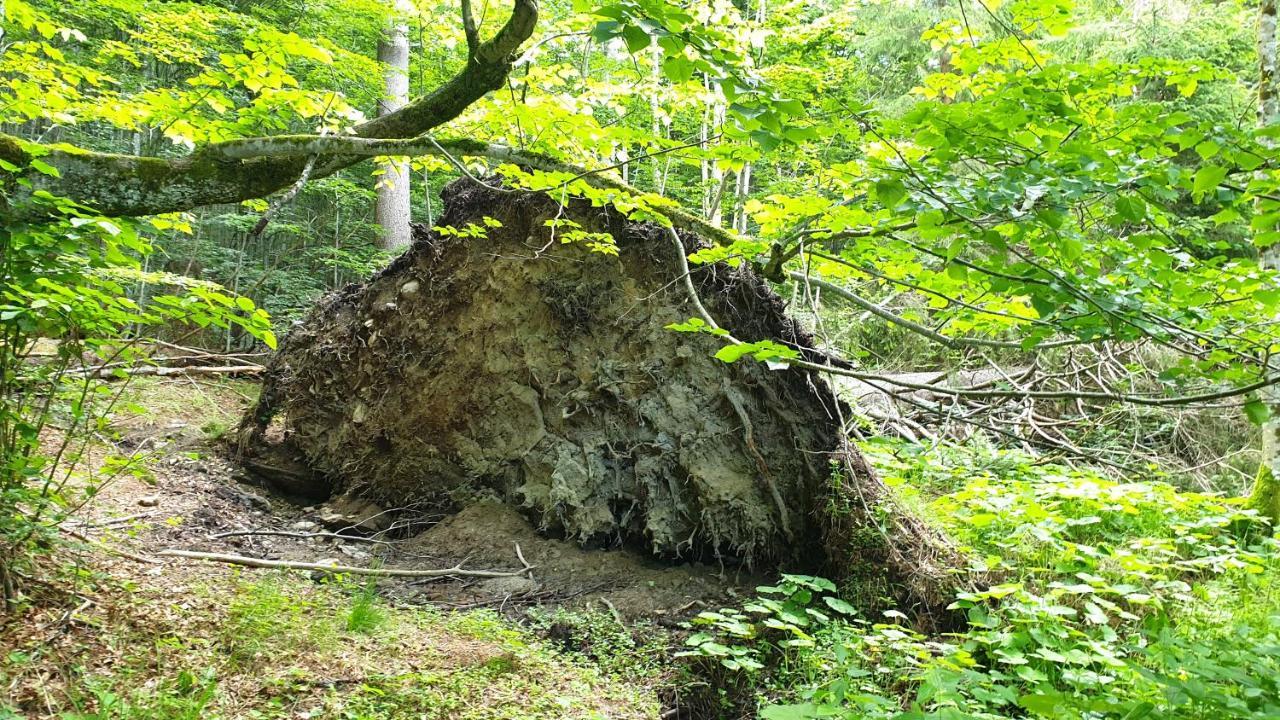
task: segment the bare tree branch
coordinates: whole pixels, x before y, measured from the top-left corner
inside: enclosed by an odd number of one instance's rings
[[[820,363],[797,358],[775,360],[794,367],[867,381],[877,381],[901,387],[955,397],[998,397],[1095,400],[1106,402],[1116,402],[1158,407],[1194,404],[1244,395],[1280,383],[1280,375],[1270,375],[1250,384],[1225,388],[1221,390],[1190,395],[1172,396],[1141,395],[1081,390],[1047,391],[955,388],[914,382],[883,374],[864,372],[827,363]],[[702,303],[693,284],[683,244],[674,229],[668,228],[668,233],[677,250],[681,281],[689,300],[702,320],[713,330],[723,331]],[[726,331],[721,337],[733,345],[747,344]]]
[[[458,566],[441,569],[419,570],[391,568],[370,568],[332,564],[275,560],[269,560],[238,555],[177,550],[165,550],[156,554],[160,557],[173,557],[209,561],[255,568],[308,570],[333,574],[344,574],[397,577],[439,577],[458,576],[491,578],[524,576],[537,566],[525,564],[524,568],[514,571],[468,570]]]
[[[932,329],[893,313],[841,286],[798,271],[789,271],[788,274],[793,278],[828,291],[836,296],[885,320],[951,349],[959,350],[970,347],[998,348],[1024,350],[1024,343],[969,337],[950,337],[937,332]],[[1077,339],[1065,339],[1038,344],[1034,349],[1046,349],[1093,342]]]

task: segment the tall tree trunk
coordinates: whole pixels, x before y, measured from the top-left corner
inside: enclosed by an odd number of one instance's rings
[[[1268,420],[1263,424],[1262,455],[1256,480],[1247,504],[1275,522],[1280,522],[1280,387],[1271,386],[1261,392],[1270,411]],[[1259,19],[1259,45],[1260,71],[1258,95],[1260,126],[1265,127],[1280,123],[1280,76],[1278,72],[1277,19],[1277,0],[1261,0]],[[1262,265],[1270,270],[1280,270],[1280,244],[1272,244],[1262,251]],[[1273,355],[1270,363],[1272,372],[1280,371],[1280,360]]]
[[[407,247],[411,243],[410,226],[411,198],[409,165],[405,158],[397,158],[382,164],[383,173],[378,182],[375,218],[381,229],[380,244],[384,249],[395,250]],[[378,60],[383,63],[385,75],[385,97],[379,104],[379,116],[393,112],[407,105],[409,86],[409,53],[408,30],[404,17],[410,6],[403,0],[395,0],[395,11],[384,36],[378,45]]]
[[[741,234],[746,234],[748,221],[746,209],[746,202],[750,193],[752,168],[752,162],[745,162],[743,166],[736,174],[734,209],[732,229]]]
[[[661,66],[665,52],[656,43],[651,49],[651,79],[652,87],[649,93],[651,120],[651,135],[655,138],[665,135],[660,117],[661,105],[659,98],[662,79]],[[663,175],[663,163],[666,159],[654,154],[650,159],[652,174],[653,192],[661,195],[665,195],[665,185]]]

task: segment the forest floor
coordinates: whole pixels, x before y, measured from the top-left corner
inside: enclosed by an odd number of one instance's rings
[[[1100,717],[1271,720],[1280,714],[1280,544],[1235,498],[1179,490],[1156,476],[1109,479],[1088,468],[1069,468],[979,444],[930,448],[883,440],[862,444],[868,458],[910,512],[933,520],[1003,582],[956,598],[972,622],[945,635],[923,635],[899,608],[852,607],[829,582],[797,575],[748,591],[758,580],[714,567],[661,565],[626,550],[587,549],[540,535],[520,516],[481,496],[451,517],[399,512],[400,528],[375,542],[333,533],[368,521],[351,504],[297,502],[257,487],[224,451],[224,437],[257,393],[255,383],[165,378],[131,385],[117,418],[91,442],[80,470],[103,486],[63,527],[64,539],[25,583],[22,604],[0,620],[0,717],[102,720],[339,718],[346,720],[629,718],[683,719],[763,716],[896,718],[904,708],[941,707],[937,717],[1046,718]],[[509,573],[499,577],[375,578],[319,572],[253,569],[165,555],[166,550],[204,551],[286,561],[335,562],[358,568],[491,570]],[[796,617],[810,629],[808,645],[782,642],[798,635]],[[119,473],[110,454],[143,458]],[[686,635],[680,623],[701,610],[697,632]],[[858,679],[857,694],[845,693],[844,678]],[[745,659],[767,670],[739,673]],[[697,657],[673,661],[675,648]]]
[[[735,585],[716,568],[662,566],[624,551],[587,550],[540,536],[517,514],[483,501],[413,537],[382,544],[331,536],[332,508],[296,503],[256,487],[223,452],[219,438],[233,427],[257,390],[249,381],[200,382],[170,378],[137,381],[126,397],[131,407],[87,453],[83,470],[103,473],[111,453],[139,452],[146,460],[132,472],[116,475],[65,527],[69,546],[48,560],[48,580],[29,585],[30,603],[0,629],[0,718],[627,718],[656,717],[673,671],[667,663],[668,628]],[[169,548],[366,567],[447,568],[463,562],[468,569],[530,571],[501,578],[367,579],[351,575],[243,568],[157,554]],[[215,535],[264,530],[323,536]]]

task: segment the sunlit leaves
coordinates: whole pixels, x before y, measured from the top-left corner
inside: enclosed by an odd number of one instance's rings
[[[714,3],[709,6],[706,17],[696,17],[689,11],[666,0],[618,0],[604,4],[578,3],[578,10],[591,12],[599,19],[590,34],[600,43],[619,38],[628,52],[637,53],[655,43],[663,52],[661,70],[669,81],[681,85],[699,76],[721,96],[735,122],[726,131],[770,149],[785,141],[798,142],[815,137],[812,129],[795,125],[792,121],[803,113],[803,103],[783,96],[771,88],[757,75],[749,50],[739,39],[719,26],[728,26],[737,21],[737,10],[728,4]]]
[[[544,225],[551,229],[552,239],[558,239],[561,244],[580,244],[599,254],[618,256],[618,250],[614,236],[606,232],[592,232],[585,229],[577,222],[566,218],[557,218],[545,221]]]
[[[1207,165],[1198,169],[1193,176],[1192,189],[1192,196],[1199,201],[1211,192],[1215,191],[1219,185],[1226,177],[1228,173],[1228,168],[1214,165]]]
[[[882,292],[911,291],[927,299],[931,319],[952,332],[1018,336],[1028,349],[1063,332],[1086,340],[1151,338],[1187,353],[1178,382],[1200,374],[1235,383],[1257,376],[1251,359],[1274,341],[1257,320],[1277,311],[1274,273],[1258,267],[1242,242],[1248,217],[1255,243],[1265,248],[1276,241],[1280,209],[1269,197],[1278,189],[1270,171],[1261,171],[1275,154],[1244,129],[1198,123],[1189,115],[1136,95],[1139,86],[1165,86],[1182,96],[1224,75],[1204,62],[1143,58],[1132,63],[1063,63],[1036,49],[1031,40],[979,32],[959,21],[937,25],[925,38],[948,52],[949,67],[929,77],[925,101],[896,118],[867,116],[861,158],[825,169],[822,179],[839,193],[818,203],[806,196],[772,198],[752,207],[763,237],[795,244],[794,227],[831,256],[808,255],[806,262],[855,281],[878,283]],[[1056,4],[1027,3],[1037,7],[1054,17]]]
[[[876,199],[885,209],[894,210],[902,200],[906,198],[907,191],[903,183],[895,178],[885,178],[877,181],[873,186],[873,192]]]
[[[733,363],[744,357],[751,357],[758,361],[782,361],[799,359],[800,355],[798,351],[782,344],[768,340],[726,345],[714,354],[716,358],[726,363]]]
[[[9,12],[22,15],[19,27],[28,31],[29,37],[15,36],[0,59],[0,118],[18,122],[40,117],[64,125],[98,122],[131,131],[155,129],[179,146],[283,130],[299,120],[323,119],[333,130],[362,118],[339,93],[303,88],[295,73],[332,63],[332,51],[295,33],[250,22],[244,17],[198,6],[174,7],[141,2],[134,5],[113,6],[109,12],[125,14],[130,42],[100,37],[88,38],[81,32],[61,28],[26,4]],[[166,69],[161,73],[140,72],[147,62]],[[238,46],[226,41],[239,36]]]

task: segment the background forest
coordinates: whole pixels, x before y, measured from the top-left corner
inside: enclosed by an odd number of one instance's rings
[[[116,477],[145,474],[157,458],[111,444],[119,416],[151,406],[121,382],[175,350],[215,354],[221,364],[254,365],[327,294],[379,272],[405,249],[377,219],[377,195],[407,189],[412,222],[438,226],[442,188],[462,178],[545,192],[562,204],[577,198],[712,241],[688,258],[695,268],[722,261],[760,273],[813,335],[816,349],[722,329],[704,310],[668,330],[717,337],[722,361],[808,368],[826,374],[853,412],[840,423],[895,496],[877,531],[917,517],[958,553],[943,619],[901,604],[883,584],[787,574],[730,608],[706,608],[670,637],[607,612],[530,610],[520,632],[494,617],[435,620],[464,635],[502,633],[529,672],[502,670],[546,707],[500,705],[480,692],[492,668],[431,695],[411,675],[282,692],[283,702],[246,708],[234,688],[259,660],[182,650],[179,675],[150,666],[70,667],[63,696],[21,705],[18,691],[42,656],[16,644],[0,671],[15,699],[0,698],[0,717],[561,717],[970,718],[1280,718],[1280,556],[1271,527],[1280,517],[1277,379],[1275,323],[1280,314],[1280,164],[1274,3],[1241,2],[1010,0],[995,2],[549,1],[499,87],[408,146],[369,145],[363,161],[309,178],[318,151],[289,149],[290,142],[349,142],[387,99],[387,38],[408,38],[408,98],[423,97],[465,68],[473,39],[456,3],[367,0],[164,1],[160,0],[0,0],[0,213],[3,433],[4,592],[13,619],[43,602],[26,587],[52,575],[65,525]],[[106,192],[59,181],[108,154],[177,160],[252,149],[244,139],[287,135],[263,157],[311,158],[283,192],[219,204],[166,208],[129,198],[114,212]],[[410,633],[407,620],[363,586],[343,585],[317,603],[270,583],[237,586],[228,626],[262,644],[258,654],[330,651],[296,644],[316,606],[347,618],[326,633]],[[611,684],[604,709],[552,683],[560,661]],[[614,239],[568,221],[551,227],[553,241],[617,255]],[[512,12],[504,3],[463,5],[481,34],[492,35]],[[518,632],[573,637],[567,662]],[[485,242],[487,227],[437,227],[437,233]],[[319,715],[295,715],[315,691],[327,699]]]
[[[540,39],[521,56],[504,92],[491,93],[454,122],[455,134],[610,166],[622,180],[752,238],[784,237],[796,221],[838,229],[876,223],[853,235],[890,238],[898,216],[945,222],[948,203],[972,203],[974,214],[1013,207],[1014,220],[1040,220],[1036,207],[1068,191],[1057,211],[1095,212],[1054,250],[1068,264],[1099,249],[1123,263],[1125,247],[1100,247],[1100,234],[1118,229],[1117,245],[1150,244],[1157,233],[1173,236],[1153,256],[1170,273],[1182,271],[1176,251],[1208,261],[1255,253],[1233,210],[1178,188],[1197,167],[1143,145],[1177,119],[1197,127],[1176,140],[1210,160],[1231,146],[1212,133],[1251,128],[1257,116],[1257,10],[1239,5],[1034,6],[1024,11],[906,3],[740,7],[712,4],[692,9],[716,42],[752,66],[755,79],[806,116],[786,129],[786,145],[744,137],[724,95],[686,69],[674,71],[659,44],[604,42],[592,9],[550,5]],[[375,113],[385,85],[376,54],[389,9],[383,4],[93,3],[31,7],[86,36],[27,43],[10,31],[4,69],[12,79],[3,130],[30,140],[146,155],[180,155],[199,143],[320,126],[336,129]],[[852,287],[862,305],[835,293],[810,304],[797,280],[780,277],[799,312],[823,318],[823,344],[879,372],[1011,371],[1030,390],[1038,386],[1017,343],[1058,330],[1102,336],[1108,315],[1071,292],[971,281],[980,269],[922,254],[906,241],[845,250],[849,257],[808,257],[814,276]],[[363,278],[389,260],[373,217],[375,186],[387,183],[382,169],[363,165],[308,183],[255,234],[266,200],[207,207],[138,226],[155,249],[142,266],[211,280],[267,310],[284,329],[323,293]],[[1016,429],[1018,444],[1088,459],[1139,466],[1148,458],[1241,491],[1252,479],[1255,458],[1237,441],[1248,432],[1237,410],[1152,414],[1114,404],[1090,409],[1087,427],[1069,423],[1058,407],[1045,410],[1055,421]],[[1090,182],[1086,166],[1019,167],[1017,176],[988,172],[1013,161],[995,143],[1018,143],[1017,137],[982,138],[984,126],[1009,136],[1032,117],[1010,114],[993,91],[974,95],[972,85],[995,85],[1002,65],[1026,63],[1028,51],[1092,85],[1078,91],[1133,98],[1102,121],[1124,134],[1113,141],[1134,161]],[[1183,352],[1122,315],[1110,357],[1051,357],[1048,373],[1067,371],[1070,386],[1112,386],[1111,372],[1132,390],[1168,381]],[[436,86],[457,68],[462,31],[451,8],[422,6],[405,18],[413,48],[408,76],[411,97]],[[904,179],[882,166],[905,139],[951,142],[946,132],[970,135],[935,172],[952,173],[959,162],[983,177],[974,188],[948,187],[925,175]],[[432,225],[440,212],[439,189],[462,174],[448,158],[419,156],[412,161],[412,220]],[[1181,286],[1166,279],[1124,289],[1140,304],[1165,291],[1157,306],[1132,308],[1163,319],[1193,307],[1219,265]],[[1123,176],[1171,160],[1187,177],[1167,180],[1166,199],[1149,190],[1112,198]],[[253,347],[254,336],[234,328],[207,331],[199,344],[229,350]],[[908,201],[891,216],[846,208],[868,180],[876,201]],[[890,431],[916,439],[915,414],[937,415],[910,405],[890,419],[871,417]],[[1005,233],[1010,225],[990,216],[978,231]],[[1130,87],[1103,87],[1125,72],[1136,80]],[[970,334],[1009,341],[974,345],[962,339]],[[130,290],[143,303],[154,289],[141,283]],[[1002,429],[1027,409],[1003,409]],[[934,332],[884,320],[886,311]],[[1093,378],[1080,377],[1079,366],[1097,363]],[[914,201],[917,183],[936,196]],[[968,185],[974,178],[958,173],[948,181]],[[1050,326],[1027,316],[1056,314]],[[941,104],[951,116],[927,117]],[[1077,294],[1108,292],[1082,285]],[[47,68],[45,51],[60,62]]]

